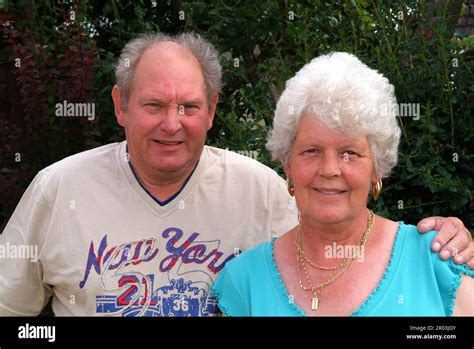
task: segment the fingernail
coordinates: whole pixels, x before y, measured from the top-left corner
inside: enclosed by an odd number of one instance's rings
[[[441,252],[441,256],[445,259],[448,259],[450,256],[451,255],[449,251],[447,250],[443,250],[445,251]]]
[[[441,246],[439,242],[435,242],[433,246],[434,251],[439,251],[441,247]]]

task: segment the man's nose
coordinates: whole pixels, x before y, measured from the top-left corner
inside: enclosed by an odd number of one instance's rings
[[[160,128],[164,131],[168,133],[173,134],[177,132],[182,128],[181,121],[181,116],[182,116],[179,111],[179,107],[175,106],[170,106],[166,108],[163,118],[162,122],[160,124]]]

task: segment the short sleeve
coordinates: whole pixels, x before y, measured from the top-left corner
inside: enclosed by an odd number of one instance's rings
[[[49,286],[43,284],[43,266],[41,256],[42,249],[51,211],[43,195],[40,184],[41,178],[40,172],[32,182],[24,194],[0,237],[0,245],[2,256],[0,260],[0,315],[7,316],[27,316],[38,315],[47,303],[52,294]]]
[[[452,316],[456,298],[457,291],[459,287],[462,275],[466,275],[474,278],[474,271],[469,269],[467,265],[464,264],[458,265],[454,263],[452,258],[446,261],[441,260],[437,255],[434,262],[434,270],[438,284],[445,310],[446,316]]]
[[[238,288],[235,284],[230,274],[226,269],[227,265],[221,272],[211,289],[211,296],[217,298],[219,308],[224,315],[229,316],[250,316],[250,312]]]

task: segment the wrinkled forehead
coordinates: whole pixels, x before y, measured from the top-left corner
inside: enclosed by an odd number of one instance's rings
[[[159,92],[163,94],[169,93],[176,94],[197,94],[201,95],[205,93],[205,83],[201,67],[198,61],[190,51],[178,44],[171,42],[162,42],[154,45],[145,52],[140,59],[137,65],[134,78],[134,85],[142,92],[154,93]]]
[[[170,41],[164,41],[156,43],[151,46],[143,53],[142,58],[146,55],[150,55],[157,59],[178,59],[194,61],[199,67],[199,64],[196,58],[190,50],[184,46],[178,43]]]
[[[155,44],[143,53],[136,67],[136,73],[145,73],[143,74],[158,73],[162,75],[167,74],[171,76],[175,75],[178,77],[190,76],[191,77],[199,77],[203,80],[203,75],[201,67],[195,56],[187,49],[181,45],[171,42],[164,42]]]
[[[367,140],[367,136],[356,124],[351,127],[346,127],[327,119],[311,113],[303,113],[298,122],[296,134],[296,138],[310,142],[322,142],[330,144],[344,143],[363,142]]]

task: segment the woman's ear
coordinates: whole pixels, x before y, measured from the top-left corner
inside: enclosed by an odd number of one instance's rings
[[[287,164],[283,166],[284,171],[286,176],[288,179],[292,179],[291,168],[290,163],[291,162],[287,161]]]
[[[375,185],[381,178],[377,173],[375,169],[374,169],[371,176],[371,185]]]

